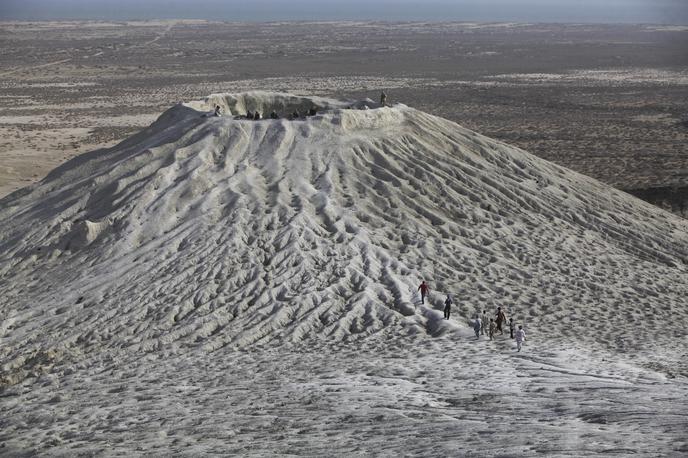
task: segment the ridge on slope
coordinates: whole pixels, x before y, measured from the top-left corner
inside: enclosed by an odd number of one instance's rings
[[[456,332],[456,326],[441,319],[442,293],[453,293],[462,320],[500,305],[526,326],[612,350],[670,348],[684,336],[688,272],[688,225],[686,221],[603,184],[436,117],[402,105],[378,107],[372,102],[354,103],[254,91],[246,94],[216,94],[205,100],[174,106],[144,131],[114,147],[83,155],[59,167],[41,182],[0,200],[0,300],[3,373],[13,375],[38,355],[57,361],[95,353],[211,351],[265,343],[286,344],[308,340],[345,342],[371,336],[387,341]],[[323,111],[305,120],[243,120],[230,117],[201,117],[217,103],[236,115],[250,109],[288,111],[317,104]],[[415,288],[422,278],[430,281],[434,293],[424,306],[417,303]],[[675,330],[666,330],[666,315],[677,309]]]

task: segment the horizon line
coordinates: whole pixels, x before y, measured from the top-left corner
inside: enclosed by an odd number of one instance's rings
[[[688,23],[650,22],[621,21],[617,22],[599,21],[574,21],[570,22],[560,21],[520,21],[498,20],[493,21],[475,20],[435,20],[431,19],[401,20],[355,19],[293,19],[271,20],[252,20],[248,19],[238,20],[223,20],[199,18],[138,18],[116,19],[94,18],[66,18],[44,19],[0,19],[0,23],[39,23],[71,22],[78,23],[93,22],[97,23],[152,22],[199,22],[221,24],[268,24],[291,23],[369,23],[392,24],[420,24],[424,23],[439,24],[509,24],[526,26],[531,25],[625,25],[648,26],[669,26],[688,27]]]

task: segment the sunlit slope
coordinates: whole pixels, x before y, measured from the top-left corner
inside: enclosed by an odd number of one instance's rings
[[[149,128],[113,148],[83,155],[59,167],[40,183],[0,200],[0,352],[6,372],[21,366],[30,355],[50,351],[54,358],[76,357],[90,352],[212,350],[267,343],[285,344],[311,340],[347,341],[373,336],[389,340],[453,332],[478,310],[502,307],[532,331],[623,351],[640,345],[670,348],[688,323],[688,223],[608,186],[447,121],[402,105],[391,107],[256,92],[236,95],[215,95],[204,101],[174,106]],[[244,120],[230,116],[248,110],[286,114],[312,105],[322,108],[317,116],[296,120]],[[444,293],[453,294],[457,308],[452,322],[441,320]],[[432,288],[431,299],[421,306],[415,290],[423,278]],[[203,117],[216,104],[221,104],[225,117]]]

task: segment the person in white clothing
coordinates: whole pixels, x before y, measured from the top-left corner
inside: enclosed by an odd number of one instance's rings
[[[526,340],[526,334],[521,325],[519,325],[517,330],[515,334],[515,338],[517,346],[517,351],[520,352],[522,347],[523,342]]]
[[[489,330],[489,322],[490,320],[488,315],[487,314],[486,310],[483,310],[483,313],[481,319],[481,327],[480,331],[481,335],[485,335]]]

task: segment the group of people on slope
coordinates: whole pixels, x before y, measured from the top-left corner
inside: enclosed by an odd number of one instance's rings
[[[473,323],[473,329],[478,340],[481,335],[488,335],[489,339],[493,340],[498,330],[501,336],[504,334],[503,327],[507,322],[507,318],[501,307],[497,307],[494,319],[489,317],[486,310],[483,310],[482,316],[477,315]],[[515,339],[517,346],[517,351],[521,351],[523,343],[526,339],[526,335],[522,325],[519,325],[516,331],[513,318],[509,318],[508,322],[509,326],[510,338]],[[451,308],[453,301],[451,295],[448,293],[444,303],[444,319],[450,320]],[[418,289],[421,296],[421,303],[424,304],[425,297],[429,294],[430,289],[426,282],[423,280]]]
[[[501,336],[504,334],[503,326],[507,321],[505,314],[501,307],[497,307],[495,318],[490,318],[484,309],[481,316],[476,316],[473,322],[473,329],[478,340],[481,335],[488,335],[489,339],[493,340],[498,330]],[[522,325],[519,325],[517,330],[515,330],[515,325],[512,317],[508,321],[510,338],[515,339],[517,346],[517,350],[520,352],[524,341],[526,340],[526,335]]]

